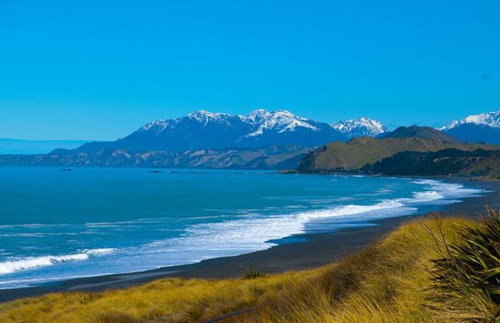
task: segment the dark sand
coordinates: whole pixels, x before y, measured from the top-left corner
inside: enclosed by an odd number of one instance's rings
[[[237,256],[206,260],[196,264],[167,267],[136,273],[110,275],[86,278],[81,278],[58,282],[39,287],[0,290],[0,301],[5,301],[53,292],[70,291],[100,291],[108,289],[123,288],[136,285],[157,279],[167,277],[200,278],[229,278],[238,277],[250,270],[256,270],[266,273],[278,273],[291,270],[298,270],[314,268],[336,261],[361,249],[379,239],[405,222],[426,215],[421,214],[373,221],[371,222],[377,225],[343,229],[334,232],[315,234],[305,234],[294,236],[304,242],[282,244],[265,250]],[[500,182],[486,182],[459,180],[452,180],[456,182],[460,182],[472,187],[483,188],[491,192],[479,197],[467,198],[463,202],[447,206],[441,208],[440,212],[445,215],[454,215],[477,216],[480,212],[484,213],[486,204],[495,209],[500,209]]]

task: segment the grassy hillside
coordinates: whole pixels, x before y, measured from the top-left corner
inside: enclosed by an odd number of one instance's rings
[[[167,279],[128,289],[98,293],[61,293],[0,304],[0,322],[189,322],[207,319],[244,309],[251,309],[224,322],[419,322],[494,321],[499,318],[500,250],[500,222],[498,213],[491,212],[491,218],[479,224],[463,218],[431,219],[415,221],[405,225],[362,252],[342,261],[319,269],[264,276],[253,274],[241,279],[217,280],[197,280]]]
[[[435,139],[444,142],[456,143],[461,142],[453,137],[432,127],[423,127],[415,126],[403,127],[398,127],[398,128],[391,132],[382,134],[380,138],[412,138]]]
[[[298,170],[305,171],[358,170],[367,164],[371,164],[400,152],[408,151],[427,152],[437,151],[449,148],[454,148],[463,150],[486,149],[499,149],[492,145],[474,145],[455,142],[443,141],[439,139],[423,138],[391,138],[379,139],[368,137],[361,138],[356,138],[346,143],[340,142],[333,142],[322,148],[307,155],[301,163]]]
[[[369,164],[373,164],[398,153],[410,151],[415,152],[434,152],[446,149],[457,149],[467,151],[479,149],[490,150],[498,150],[500,146],[492,145],[469,144],[463,143],[452,137],[438,130],[428,127],[422,127],[412,126],[410,127],[400,127],[393,131],[384,135],[380,138],[363,137],[354,139],[346,143],[340,142],[333,142],[321,148],[306,155],[299,166],[299,170],[305,172],[346,171],[357,171]]]

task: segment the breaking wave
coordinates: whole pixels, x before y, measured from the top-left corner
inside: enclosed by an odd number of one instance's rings
[[[116,249],[108,248],[101,248],[99,249],[94,249],[84,250],[80,253],[64,255],[52,256],[28,257],[20,259],[8,261],[0,262],[0,274],[8,274],[13,273],[19,271],[42,267],[50,266],[62,263],[66,263],[68,262],[86,260],[92,257],[111,253]]]

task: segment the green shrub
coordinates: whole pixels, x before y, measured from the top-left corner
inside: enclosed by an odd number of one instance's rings
[[[242,273],[241,279],[253,279],[257,278],[264,277],[267,275],[256,270],[252,270],[247,272],[246,271],[243,275]]]

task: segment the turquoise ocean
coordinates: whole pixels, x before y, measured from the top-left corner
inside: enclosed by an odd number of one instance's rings
[[[370,220],[409,215],[430,211],[466,198],[482,194],[481,190],[460,184],[426,179],[349,176],[279,174],[271,171],[200,170],[172,169],[152,170],[137,168],[74,168],[70,171],[52,167],[0,167],[0,289],[34,286],[71,278],[140,271],[175,265],[188,264],[215,257],[230,256],[266,249],[281,243],[294,243],[289,237],[297,234],[330,232],[348,227],[374,225]]]

